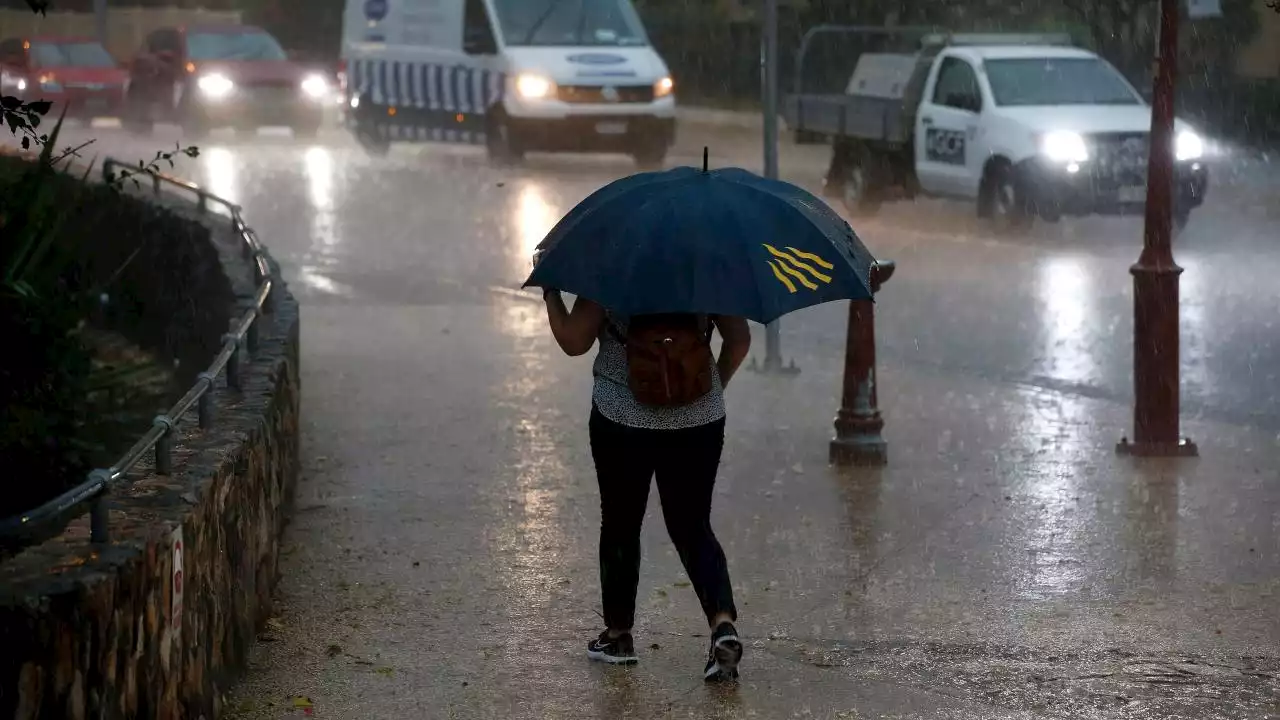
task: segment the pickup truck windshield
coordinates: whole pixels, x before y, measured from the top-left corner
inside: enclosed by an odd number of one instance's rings
[[[1002,106],[1109,105],[1140,105],[1141,100],[1113,67],[1097,58],[1007,58],[985,60],[984,67],[996,104]]]
[[[31,53],[37,67],[46,68],[79,67],[104,68],[113,67],[117,64],[113,57],[98,42],[70,43],[46,43],[41,42],[32,44]]]
[[[506,45],[511,46],[644,46],[647,41],[640,18],[628,0],[493,0],[498,22]]]
[[[187,35],[188,58],[192,60],[267,61],[282,61],[287,59],[285,52],[272,36],[263,32],[243,33],[214,33],[192,32]]]

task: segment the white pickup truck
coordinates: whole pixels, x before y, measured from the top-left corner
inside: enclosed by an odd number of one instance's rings
[[[1114,67],[1093,53],[1070,45],[1065,36],[987,35],[936,35],[924,37],[918,52],[905,54],[862,54],[844,94],[791,94],[784,103],[784,117],[798,136],[830,138],[834,151],[826,183],[828,194],[842,198],[851,213],[868,215],[887,200],[924,196],[947,197],[973,203],[980,217],[989,218],[1002,230],[1024,229],[1037,217],[1054,223],[1065,215],[1140,213],[1145,204],[1147,155],[1151,110],[1141,95]],[[1186,123],[1176,121],[1174,219],[1180,228],[1204,199],[1208,182],[1202,139]]]

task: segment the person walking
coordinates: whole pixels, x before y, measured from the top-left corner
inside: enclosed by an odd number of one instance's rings
[[[737,616],[725,555],[712,529],[709,514],[724,441],[725,417],[724,389],[747,356],[750,345],[750,329],[744,318],[693,314],[619,317],[589,299],[578,297],[569,311],[557,289],[543,291],[551,330],[560,348],[571,357],[585,354],[598,342],[589,426],[590,443],[601,497],[599,562],[605,630],[587,645],[589,659],[614,664],[638,663],[632,634],[641,557],[640,535],[651,484],[655,476],[667,531],[697,594],[712,635],[703,677],[709,681],[737,679],[743,647],[734,624]],[[718,357],[713,356],[710,340],[714,330],[723,338]]]

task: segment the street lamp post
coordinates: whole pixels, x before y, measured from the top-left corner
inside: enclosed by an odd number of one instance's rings
[[[107,0],[94,0],[95,25],[96,29],[97,39],[102,43],[104,47],[108,47]]]
[[[761,50],[761,77],[762,81],[764,174],[767,179],[778,179],[778,84],[778,0],[764,0],[764,11]],[[776,320],[766,326],[765,358],[762,365],[757,366],[753,358],[752,368],[767,374],[795,375],[798,371],[793,360],[789,367],[783,365],[781,350],[780,321]]]
[[[1174,260],[1171,241],[1175,175],[1174,158],[1175,149],[1174,116],[1179,0],[1161,0],[1156,72],[1154,77],[1143,248],[1138,260],[1130,269],[1134,279],[1134,368],[1135,398],[1133,440],[1124,437],[1117,447],[1119,453],[1143,456],[1192,456],[1198,453],[1195,443],[1179,436],[1180,395],[1179,277],[1183,270]]]
[[[857,465],[866,466],[886,465],[887,461],[887,444],[881,435],[884,424],[878,405],[875,352],[876,348],[874,317],[875,307],[871,299],[851,301],[849,309],[841,405],[835,420],[835,438],[830,442],[830,463],[839,466]],[[891,261],[878,261],[871,267],[870,276],[871,290],[873,295],[891,278],[897,266]]]

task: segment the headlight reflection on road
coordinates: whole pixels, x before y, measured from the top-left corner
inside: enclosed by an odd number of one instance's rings
[[[214,147],[203,151],[200,156],[204,161],[207,184],[211,192],[218,196],[234,202],[240,203],[240,195],[235,165],[236,158],[231,151],[220,147]]]
[[[515,249],[518,255],[521,271],[527,274],[531,267],[531,258],[537,246],[558,220],[559,214],[556,209],[547,202],[540,188],[536,185],[531,184],[525,186],[520,192],[514,220],[517,230],[519,246]]]
[[[1101,336],[1109,325],[1107,319],[1097,318],[1092,295],[1094,291],[1083,264],[1078,258],[1054,257],[1041,264],[1039,269],[1038,288],[1043,310],[1041,322],[1045,336],[1045,341],[1042,374],[1070,382],[1090,383],[1096,381],[1098,363],[1094,355],[1103,344]]]
[[[318,213],[331,213],[333,209],[333,165],[332,156],[328,149],[316,146],[308,149],[305,155],[305,166],[308,180],[311,203]]]

